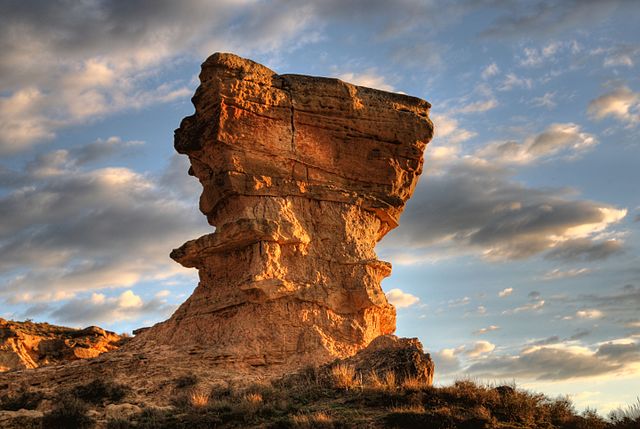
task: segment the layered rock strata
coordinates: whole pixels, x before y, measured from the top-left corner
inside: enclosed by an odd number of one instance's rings
[[[216,231],[187,243],[172,252],[170,256],[184,266],[198,268],[200,281],[192,296],[168,320],[141,333],[135,341],[139,348],[150,344],[205,348],[213,362],[229,365],[298,367],[353,355],[378,337],[395,331],[395,308],[388,303],[379,283],[392,272],[390,263],[378,260],[373,249],[378,241],[397,224],[405,204],[414,190],[423,166],[423,152],[434,131],[429,116],[430,103],[417,98],[353,85],[334,79],[295,75],[279,75],[264,66],[228,53],[212,55],[202,66],[201,83],[194,96],[195,114],[184,119],[175,134],[175,150],[190,157],[190,173],[198,178],[203,188],[199,207]]]

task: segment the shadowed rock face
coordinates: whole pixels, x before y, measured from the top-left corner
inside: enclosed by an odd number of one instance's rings
[[[171,253],[171,257],[186,267],[196,267],[201,281],[191,297],[168,320],[140,334],[135,342],[204,347],[212,362],[255,366],[284,364],[284,368],[323,363],[355,354],[377,337],[395,331],[395,308],[388,303],[379,283],[392,272],[390,264],[377,259],[374,249],[377,242],[396,225],[422,171],[424,150],[434,131],[428,116],[430,104],[418,98],[356,86],[335,79],[278,74],[259,64],[233,55],[217,53],[203,63],[200,86],[193,97],[196,113],[184,119],[175,135],[175,150],[190,157],[190,172],[204,186],[199,206],[216,232],[188,242]]]

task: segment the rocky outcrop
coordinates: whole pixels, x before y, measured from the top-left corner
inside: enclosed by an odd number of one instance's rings
[[[384,335],[376,338],[364,349],[353,356],[336,362],[329,365],[342,364],[352,366],[357,373],[367,375],[373,373],[381,377],[388,373],[394,373],[394,379],[401,383],[404,379],[412,379],[429,386],[433,384],[435,365],[429,353],[424,354],[422,345],[417,338],[399,338],[393,335]]]
[[[428,102],[414,97],[356,86],[339,80],[298,75],[279,75],[260,64],[229,54],[214,54],[202,65],[201,84],[193,98],[195,114],[184,119],[175,135],[175,149],[190,158],[190,171],[203,185],[200,208],[216,231],[192,241],[173,251],[170,256],[184,266],[198,268],[200,281],[194,293],[169,320],[138,334],[133,345],[140,350],[166,345],[188,349],[196,346],[205,350],[212,363],[227,366],[296,368],[352,356],[379,336],[395,332],[395,309],[387,301],[379,283],[392,272],[390,263],[378,260],[373,247],[387,232],[396,227],[405,204],[413,192],[423,166],[423,152],[433,133]]]
[[[127,339],[121,336],[94,326],[83,329],[76,329],[51,325],[47,323],[19,322],[5,320],[0,318],[0,372],[10,370],[36,368],[40,366],[63,363],[74,360],[92,358],[105,352],[114,350],[121,346]]]

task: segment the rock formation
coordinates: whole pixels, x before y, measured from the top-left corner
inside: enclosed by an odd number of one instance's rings
[[[92,358],[105,352],[115,350],[128,339],[113,333],[94,326],[83,329],[76,329],[51,325],[47,323],[19,322],[10,321],[0,318],[0,372],[10,370],[36,368],[40,366],[63,363],[74,360]]]
[[[186,267],[196,267],[201,281],[191,297],[166,321],[142,332],[133,342],[141,349],[149,346],[202,347],[214,363],[230,366],[298,368],[354,355],[378,336],[395,332],[395,309],[387,301],[379,283],[392,272],[390,263],[378,260],[373,249],[378,241],[397,225],[405,203],[412,194],[423,166],[423,152],[434,131],[429,116],[430,103],[417,98],[353,85],[337,79],[278,74],[259,64],[228,53],[212,55],[202,66],[201,83],[194,96],[195,114],[184,119],[175,134],[175,150],[190,157],[190,171],[203,185],[200,208],[216,231],[186,243],[171,253],[171,257]]]

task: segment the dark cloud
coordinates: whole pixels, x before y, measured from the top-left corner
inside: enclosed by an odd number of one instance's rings
[[[184,174],[184,179],[171,183],[159,179],[160,185],[154,183],[157,178],[137,173],[125,168],[64,168],[69,165],[75,166],[81,164],[73,157],[91,153],[95,158],[95,150],[91,146],[66,152],[64,163],[44,162],[48,155],[40,156],[38,162],[33,161],[29,164],[34,167],[29,178],[29,186],[16,188],[0,197],[0,268],[4,274],[0,279],[0,294],[13,302],[66,298],[64,294],[107,287],[126,287],[146,278],[159,278],[185,272],[167,256],[171,249],[194,237],[211,231],[201,214],[197,212],[198,185],[196,180]],[[194,183],[190,187],[183,184],[185,179]],[[191,193],[184,195],[189,188]]]
[[[590,335],[591,333],[591,331],[590,330],[582,329],[580,330],[579,330],[574,334],[567,339],[570,341],[572,341],[580,339]]]
[[[561,342],[560,337],[556,335],[532,342],[531,345],[534,346],[538,346],[554,344]]]
[[[446,246],[452,251],[462,252],[471,250],[480,252],[486,257],[492,259],[520,259],[551,250],[556,244],[558,237],[571,238],[572,231],[579,226],[587,235],[601,230],[624,216],[627,211],[617,209],[606,204],[585,200],[568,199],[569,191],[560,189],[541,189],[529,188],[511,179],[509,171],[482,159],[452,161],[444,167],[438,166],[435,173],[429,174],[430,164],[428,158],[425,165],[426,174],[401,219],[401,227],[393,231],[382,243],[382,251],[392,253],[401,259],[401,253],[410,249],[415,252],[435,250],[442,253],[440,246]],[[585,242],[596,246],[596,241],[585,238]]]
[[[587,22],[593,28],[604,22],[615,13],[628,14],[639,6],[638,2],[631,0],[568,0],[560,2],[539,0],[526,2],[518,1],[497,1],[493,3],[499,7],[500,16],[490,27],[483,31],[482,35],[496,37],[512,37],[516,36],[531,37],[548,37],[566,30],[581,29]]]
[[[555,247],[545,255],[545,259],[554,260],[568,261],[570,262],[603,260],[622,252],[623,244],[620,240],[610,240],[595,242],[591,239],[577,239],[569,240]]]
[[[639,361],[637,353],[638,344],[633,347],[602,346],[595,353],[583,348],[542,346],[525,349],[517,356],[490,356],[484,360],[473,364],[465,371],[479,377],[502,378],[506,377],[517,378],[525,378],[541,380],[565,380],[575,378],[590,377],[618,371],[628,365]]]
[[[609,360],[622,362],[627,361],[640,361],[640,344],[632,343],[608,343],[599,347],[596,356],[604,358]]]

